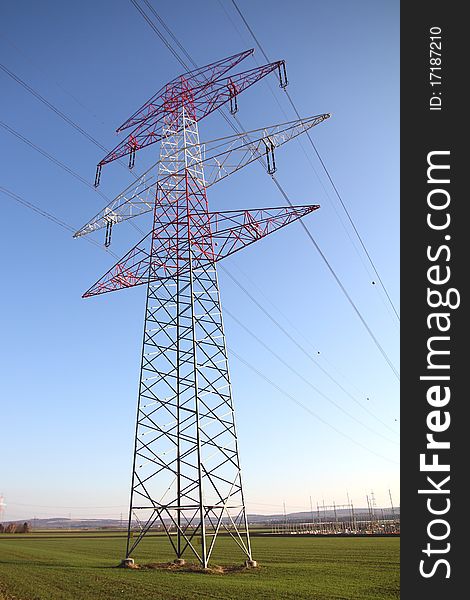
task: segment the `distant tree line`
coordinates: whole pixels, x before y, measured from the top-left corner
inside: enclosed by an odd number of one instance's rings
[[[4,525],[0,523],[0,534],[3,533],[9,534],[16,533],[30,533],[31,529],[31,523],[25,522],[23,523],[9,523]]]

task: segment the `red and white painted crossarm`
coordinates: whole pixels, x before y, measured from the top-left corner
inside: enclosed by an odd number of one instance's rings
[[[136,128],[98,163],[98,176],[102,166],[125,156],[130,156],[130,166],[133,166],[136,151],[158,142],[164,137],[164,123],[170,113],[177,110],[183,102],[194,115],[195,119],[199,121],[228,102],[231,102],[232,113],[237,109],[236,98],[245,90],[272,72],[283,68],[284,61],[277,61],[225,78],[221,78],[191,88],[185,81],[184,90],[176,94],[170,101],[167,96],[161,100],[159,105],[152,105],[152,112],[144,118],[142,116]]]
[[[270,126],[214,140],[194,146],[182,148],[188,150],[203,146],[205,158],[201,162],[205,170],[205,186],[208,188],[245,167],[256,160],[263,160],[267,169],[266,152],[272,153],[273,149],[279,147],[329,118],[330,113],[312,116],[304,119]],[[151,211],[154,207],[157,188],[158,161],[149,168],[139,180],[129,186],[115,198],[102,210],[86,224],[75,233],[73,237],[80,237],[106,227],[111,221],[114,225],[122,221],[127,220]]]
[[[217,80],[246,58],[254,53],[254,49],[250,49],[185,73],[176,77],[164,86],[146,102],[129,118],[116,130],[118,133],[130,127],[134,127],[154,115],[155,111],[159,110],[168,91],[181,85],[183,79],[190,88],[196,88],[204,85],[208,85]]]
[[[206,212],[196,211],[189,213],[179,221],[179,225],[189,230],[190,234],[185,240],[179,239],[170,233],[176,222],[165,222],[164,215],[160,216],[161,224],[148,234],[121,259],[83,295],[84,298],[139,285],[152,281],[168,279],[188,272],[190,268],[194,270],[208,263],[215,263],[320,208],[319,204],[302,206],[214,212]],[[191,254],[191,264],[188,258]]]
[[[214,262],[230,255],[244,247],[251,244],[277,230],[310,213],[319,209],[320,205],[308,205],[285,208],[267,208],[248,210],[210,212],[211,234],[212,241],[214,248]],[[193,237],[193,244],[199,243],[199,237]]]

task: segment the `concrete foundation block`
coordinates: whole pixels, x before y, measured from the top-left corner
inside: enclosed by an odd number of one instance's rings
[[[134,559],[132,558],[125,558],[127,559],[123,559],[120,564],[121,567],[130,568],[134,567]]]
[[[257,561],[253,560],[246,560],[245,562],[245,566],[248,568],[257,568],[258,566],[258,565]]]

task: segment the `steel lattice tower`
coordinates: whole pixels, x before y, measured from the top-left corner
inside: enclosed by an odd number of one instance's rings
[[[164,181],[158,195],[169,207],[162,215],[155,213],[154,228],[154,244],[161,245],[158,232],[164,232],[176,253],[176,271],[180,260],[190,267],[175,278],[148,283],[147,302],[131,499],[131,510],[145,525],[137,539],[127,549],[128,556],[156,520],[169,532],[170,522],[176,529],[175,540],[169,535],[177,557],[181,557],[188,545],[198,557],[202,565],[206,567],[224,517],[230,519],[230,531],[250,560],[251,551],[243,497],[232,399],[216,269],[209,261],[199,265],[197,259],[212,253],[205,186],[197,123],[190,100],[179,103],[169,90],[167,102],[175,107],[166,117],[161,152],[159,175]],[[207,233],[202,247],[189,245],[189,238]],[[205,526],[206,520],[214,532],[208,540]],[[192,220],[191,213],[199,211],[202,217]]]
[[[137,150],[156,141],[161,143],[157,174],[141,178],[130,196],[123,193],[78,232],[76,237],[106,226],[106,244],[110,243],[112,226],[121,221],[153,209],[153,226],[151,232],[85,293],[85,297],[142,284],[147,286],[144,332],[129,514],[126,558],[130,555],[146,534],[157,527],[164,529],[177,558],[192,552],[203,567],[207,567],[219,532],[226,531],[252,565],[252,557],[241,475],[236,427],[216,265],[219,260],[318,208],[314,205],[298,207],[217,212],[209,212],[206,188],[255,160],[263,160],[271,173],[275,169],[273,149],[330,116],[320,115],[306,120],[265,129],[259,139],[253,140],[246,133],[216,141],[213,153],[211,144],[202,145],[199,140],[198,120],[228,100],[233,112],[237,107],[237,97],[241,91],[273,70],[278,69],[281,84],[286,84],[284,63],[278,62],[224,79],[220,76],[253,51],[248,51],[178,77],[167,85],[119,129],[137,125],[133,132],[98,165],[96,184],[100,179],[101,165],[128,154],[132,168]],[[132,530],[136,520],[141,531],[135,537]],[[205,178],[205,168],[209,170],[209,182]]]

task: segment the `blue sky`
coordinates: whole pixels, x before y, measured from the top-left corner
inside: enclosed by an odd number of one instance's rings
[[[145,291],[143,287],[82,301],[81,294],[113,264],[114,259],[100,248],[79,239],[0,192],[3,221],[1,244],[4,268],[1,304],[0,494],[5,495],[7,519],[50,516],[120,516],[128,501]],[[305,407],[300,406],[234,358],[231,367],[248,511],[266,513],[308,509],[309,501],[342,504],[348,491],[356,506],[363,506],[372,488],[379,504],[387,505],[390,487],[398,505],[399,383],[298,223],[225,260],[223,264],[278,321],[366,410],[340,389],[236,286],[224,270],[219,271],[223,305],[304,377],[300,379],[226,314],[227,345]],[[286,59],[290,93],[302,116],[331,112],[333,117],[313,130],[313,137],[396,305],[399,300],[399,161],[399,38],[397,1],[251,2],[237,2],[271,60]],[[107,148],[118,142],[114,129],[151,95],[183,69],[128,0],[39,3],[20,1],[3,6],[0,31],[1,62]],[[397,323],[375,278],[363,267],[367,262],[307,139],[291,142],[276,153],[278,179],[294,204],[319,203],[322,208],[304,221],[395,366],[399,366]],[[105,203],[101,197],[0,127],[0,185],[78,228]],[[0,70],[2,121],[91,182],[101,151]],[[177,8],[153,0],[153,5],[196,62],[202,65],[255,45],[229,0],[180,1]],[[260,166],[255,163],[209,191],[210,207],[220,209],[284,205],[284,199]],[[273,74],[239,98],[239,118],[246,130],[296,118]],[[101,190],[111,197],[132,181],[123,168],[113,164],[104,168]],[[202,141],[232,133],[220,115],[213,114],[200,123]],[[114,231],[112,250],[120,255],[138,240],[138,232],[124,224]],[[135,169],[142,170],[157,158],[157,145],[138,154]],[[313,384],[358,420],[350,418],[312,390]],[[246,59],[246,69],[257,65],[253,59]],[[257,49],[256,62],[265,62]]]

